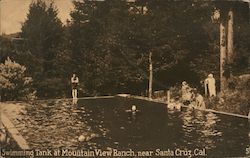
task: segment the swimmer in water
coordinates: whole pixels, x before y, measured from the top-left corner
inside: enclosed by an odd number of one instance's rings
[[[132,105],[131,109],[130,110],[126,110],[126,112],[132,112],[134,114],[137,112],[139,112],[139,109],[138,111],[136,105]]]

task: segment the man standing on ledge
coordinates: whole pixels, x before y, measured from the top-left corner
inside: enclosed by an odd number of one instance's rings
[[[74,73],[72,77],[71,77],[72,91],[72,95],[73,99],[77,99],[77,88],[79,83],[79,79],[78,78]]]
[[[205,82],[205,94],[206,96],[208,92],[209,96],[210,97],[215,97],[216,95],[216,91],[215,80],[213,76],[213,74],[209,74],[207,78],[206,77],[204,84]]]

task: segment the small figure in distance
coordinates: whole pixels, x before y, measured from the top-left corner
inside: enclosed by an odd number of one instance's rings
[[[208,93],[209,95],[209,97],[215,97],[216,95],[216,87],[215,83],[216,84],[215,80],[213,76],[213,74],[209,74],[207,78],[206,78],[204,82],[205,86],[205,95],[206,97]]]
[[[79,78],[75,75],[77,74],[73,74],[73,76],[71,78],[72,91],[72,95],[73,99],[77,99],[77,90],[79,82]]]

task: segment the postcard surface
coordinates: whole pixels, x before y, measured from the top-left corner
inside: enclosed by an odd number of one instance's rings
[[[246,0],[230,1],[209,0],[203,1],[192,0],[188,1],[178,0],[43,0],[0,0],[0,108],[1,112],[0,127],[1,158],[50,158],[118,157],[139,158],[146,157],[155,158],[178,157],[182,158],[250,157],[250,42],[250,1]]]

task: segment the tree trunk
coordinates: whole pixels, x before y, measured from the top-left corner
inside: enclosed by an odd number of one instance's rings
[[[220,23],[220,90],[223,91],[226,89],[226,79],[224,75],[224,70],[225,72],[224,68],[226,60],[226,34],[225,25],[225,21],[222,19]]]
[[[228,13],[228,33],[227,38],[228,36],[227,41],[227,62],[231,64],[233,61],[233,12],[231,8]]]
[[[152,52],[150,52],[149,55],[149,85],[148,96],[151,100],[152,96],[152,90],[153,76],[153,72],[152,57]]]
[[[0,1],[0,37],[2,34],[2,7],[1,2],[2,4],[1,0]]]

